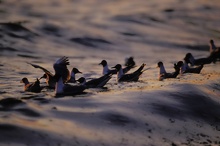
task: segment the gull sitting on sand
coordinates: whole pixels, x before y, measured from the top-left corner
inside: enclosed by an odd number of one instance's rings
[[[68,83],[76,83],[75,75],[78,73],[82,74],[83,73],[76,68],[73,68],[71,72],[71,76],[69,80],[68,79]]]
[[[85,88],[102,88],[105,84],[106,86],[106,83],[110,80],[112,75],[106,75],[102,76],[103,77],[93,79],[86,82],[86,79],[83,77],[79,78],[77,81],[83,85],[87,87]]]
[[[39,78],[42,79],[42,78],[46,79],[46,83],[48,87],[49,88],[54,89],[55,88],[56,80],[54,77],[54,75],[48,72],[49,73],[45,73],[42,77]]]
[[[55,92],[56,96],[59,95],[73,95],[80,94],[86,89],[85,86],[76,86],[70,85],[64,82],[63,79],[63,73],[65,73],[68,69],[67,70],[67,65],[69,65],[68,58],[63,58],[65,59],[59,59],[55,62],[53,66],[55,71],[55,73],[54,78],[56,79]]]
[[[20,81],[20,83],[24,83],[24,91],[34,92],[37,93],[41,92],[42,88],[40,86],[40,81],[37,79],[35,82],[31,83],[30,83],[26,77],[24,78]]]
[[[214,63],[218,60],[216,59],[220,59],[220,48],[217,48],[216,45],[215,45],[213,40],[210,40],[209,44],[210,48],[209,46],[210,55],[207,57],[203,58],[195,59],[191,53],[188,53],[186,54],[184,59],[186,62],[191,64],[191,66],[198,65],[200,65],[209,64],[213,62]]]
[[[188,65],[184,60],[184,64],[183,61],[179,61],[177,64],[177,66],[181,67],[180,68],[180,72],[181,74],[186,73],[195,73],[199,74],[201,71],[203,67],[203,65],[201,65],[197,67],[192,68],[188,66]]]
[[[192,65],[190,66],[199,65],[209,64],[213,62],[213,57],[212,56],[206,57],[208,58],[203,58],[195,59],[191,53],[187,53],[185,56],[184,60],[188,63]]]
[[[143,70],[143,69],[146,64],[143,63],[135,72],[128,74],[124,74],[123,69],[122,71],[122,66],[119,64],[118,64],[115,66],[111,68],[115,68],[117,71],[117,81],[120,82],[125,82],[138,81],[139,78],[142,73],[148,69]]]
[[[40,79],[45,78],[46,80],[46,82],[49,88],[53,88],[54,89],[55,88],[56,80],[54,77],[54,75],[48,74],[45,73]],[[73,68],[71,72],[71,76],[69,80],[66,82],[71,83],[76,83],[75,76],[75,74],[79,73],[83,73],[81,72],[76,68]]]
[[[114,69],[112,70],[109,69],[108,64],[106,60],[102,60],[101,63],[98,64],[103,66],[103,70],[102,74],[104,75],[111,74],[116,74],[117,72],[118,71]],[[123,67],[123,72],[124,74],[128,72],[131,68],[133,68],[135,64],[134,65],[130,65],[125,67],[124,69]]]
[[[180,67],[178,66],[176,65],[178,64],[174,64],[174,66],[175,72],[169,73],[167,73],[163,64],[163,62],[158,62],[158,66],[156,66],[160,68],[159,71],[159,81],[162,81],[163,79],[170,78],[176,78],[178,75],[180,71]]]
[[[55,91],[55,95],[58,96],[69,95],[73,95],[82,94],[83,92],[86,88],[84,85],[79,85],[81,86],[75,85],[71,85],[63,82],[62,76],[60,74],[56,73],[55,76],[56,80]]]

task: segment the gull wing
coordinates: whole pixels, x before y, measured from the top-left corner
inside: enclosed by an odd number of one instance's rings
[[[143,69],[146,64],[143,63],[136,71],[130,74],[126,74],[121,77],[118,81],[121,82],[127,82],[134,81],[138,81],[138,80],[140,76],[145,70],[143,72]]]
[[[111,78],[111,75],[105,75],[99,78],[93,79],[87,82],[86,83],[85,85],[91,88],[103,87]]]
[[[86,88],[86,87],[82,85],[80,86],[75,86],[67,84],[65,84],[64,88],[63,91],[64,89],[64,94],[66,94],[73,95],[82,93]]]
[[[135,74],[141,72],[146,64],[143,63],[135,72],[132,72]]]
[[[142,73],[143,72],[137,72],[139,73],[126,74],[121,77],[118,81],[121,82],[127,82],[138,81],[139,77]]]
[[[51,76],[54,76],[51,72],[44,68],[38,65],[30,63],[27,63],[33,66],[34,68],[38,68],[42,70],[47,74]]]
[[[54,70],[55,70],[55,74],[60,74],[62,77],[64,82],[68,81],[70,78],[70,73],[67,67],[68,64],[69,66],[69,61],[68,57],[62,56],[64,57],[62,57],[55,62],[53,66]]]
[[[132,67],[133,69],[133,66],[125,66],[127,67],[123,68],[123,72],[124,74],[128,72]]]

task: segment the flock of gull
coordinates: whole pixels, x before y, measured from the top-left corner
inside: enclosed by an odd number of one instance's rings
[[[69,65],[69,58],[64,56],[57,60],[53,65],[54,70],[56,74],[52,74],[52,73],[46,69],[38,65],[30,63],[29,64],[36,68],[38,68],[44,71],[44,75],[31,84],[27,78],[23,78],[20,82],[24,83],[24,91],[35,92],[40,92],[44,87],[40,87],[40,80],[44,78],[46,81],[47,87],[55,90],[55,95],[72,95],[81,94],[85,89],[90,88],[101,88],[106,85],[106,84],[112,77],[112,75],[117,74],[117,82],[134,82],[138,81],[141,74],[150,68],[144,69],[145,65],[144,63],[134,72],[128,74],[127,72],[131,69],[135,67],[135,63],[132,57],[126,59],[125,65],[124,69],[119,63],[110,69],[109,70],[108,64],[106,60],[102,60],[99,65],[103,66],[102,76],[98,78],[92,79],[88,81],[83,77],[76,80],[74,76],[78,73],[82,73],[77,68],[73,68],[71,72],[68,70],[67,65]],[[210,40],[210,54],[208,57],[204,58],[195,59],[191,53],[186,54],[183,61],[180,61],[174,64],[175,71],[171,73],[167,73],[163,64],[163,62],[158,62],[159,72],[159,81],[168,78],[177,78],[178,74],[189,73],[195,73],[199,74],[205,64],[215,63],[216,61],[220,60],[220,46],[218,49],[215,45],[213,40]],[[77,81],[79,83],[76,85]]]

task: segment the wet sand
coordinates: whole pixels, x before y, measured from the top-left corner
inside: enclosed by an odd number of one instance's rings
[[[158,61],[163,61],[168,72],[174,72],[173,64],[183,59],[186,53],[190,52],[197,58],[209,56],[209,39],[215,40],[217,46],[220,46],[220,39],[219,21],[220,5],[217,0],[209,1],[204,0],[198,1],[182,1],[166,0],[162,2],[158,0],[152,1],[116,1],[112,0],[100,1],[96,0],[86,1],[71,0],[57,1],[38,1],[31,0],[18,2],[13,0],[2,0],[0,6],[0,57],[0,145],[13,146],[24,146],[28,145],[37,146],[41,145],[74,146],[95,146],[99,145],[108,146],[187,146],[208,145],[215,146],[220,145],[220,62],[205,65],[200,74],[188,74],[180,75],[175,79],[166,79],[158,82],[158,70],[156,66]],[[31,66],[27,62],[36,63],[54,72],[52,66],[55,60],[62,56],[69,56],[70,62],[69,69],[76,67],[83,71],[82,75],[77,74],[76,78],[83,76],[87,78],[101,77],[102,67],[98,65],[102,59],[106,59],[111,67],[118,63],[124,64],[125,57],[133,56],[138,66],[146,62],[146,68],[151,68],[142,74],[138,82],[124,83],[117,83],[115,74],[106,86],[108,89],[87,89],[84,94],[59,98],[55,98],[53,90],[45,89],[40,93],[34,93],[24,92],[20,79],[26,77],[32,81],[42,76],[42,71]],[[45,85],[43,79],[40,85]]]

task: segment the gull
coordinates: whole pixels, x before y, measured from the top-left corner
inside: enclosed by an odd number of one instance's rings
[[[103,66],[103,70],[102,73],[103,75],[112,74],[116,74],[117,72],[117,70],[116,69],[110,70],[108,66],[108,64],[106,60],[102,60],[101,63],[98,64]],[[130,66],[132,65],[128,66],[127,65],[124,69],[123,67],[123,72],[124,74],[128,72],[130,69],[134,67],[135,66]]]
[[[214,60],[211,54],[209,57],[203,58],[195,59],[191,53],[187,53],[185,56],[184,60],[187,61],[185,62],[191,64],[191,66],[197,65],[201,65],[208,64],[212,63]]]
[[[178,66],[176,65],[178,64],[174,64],[174,66],[175,72],[169,73],[167,73],[163,64],[163,62],[158,62],[159,72],[159,81],[162,81],[163,79],[170,78],[176,78],[180,71],[180,67]]]
[[[128,57],[130,58],[126,58],[125,61],[125,66],[130,66],[134,67],[135,66],[135,62],[133,58],[134,57]]]
[[[71,72],[71,76],[69,80],[68,79],[68,83],[76,83],[75,75],[78,73],[82,74],[83,73],[76,68],[73,68]]]
[[[115,68],[117,71],[117,81],[120,82],[125,82],[138,81],[138,80],[140,76],[145,70],[143,70],[143,69],[146,64],[143,63],[135,72],[128,74],[124,74],[123,69],[122,71],[122,66],[119,64],[118,64],[115,66],[111,68]]]
[[[79,78],[77,81],[82,85],[86,86],[88,88],[100,88],[104,86],[104,84],[105,86],[107,82],[111,79],[112,75],[104,75],[102,76],[98,78],[97,78],[87,81],[86,80],[84,77]]]
[[[54,64],[53,67],[55,71],[55,72],[59,73],[62,77],[64,82],[67,82],[70,78],[70,73],[67,67],[68,64],[69,66],[69,62],[68,57],[62,56],[64,57],[59,58]],[[36,68],[38,68],[44,71],[45,74],[39,79],[46,78],[46,82],[49,87],[51,88],[55,88],[56,80],[54,77],[54,73],[53,75],[51,72],[44,68],[38,65],[30,63],[27,64],[29,64]]]
[[[199,66],[193,68],[188,66],[188,65],[185,60],[183,63],[183,61],[179,61],[177,64],[180,68],[180,72],[181,74],[186,73],[195,73],[199,74],[203,68],[203,65],[199,65]]]
[[[42,88],[40,86],[40,81],[37,79],[35,82],[31,83],[30,83],[26,77],[24,78],[20,81],[20,83],[24,83],[24,91],[34,92],[37,93],[41,92]]]
[[[64,83],[62,77],[59,73],[56,72],[55,76],[54,77],[56,78],[55,93],[56,96],[63,95],[76,95],[84,93],[82,92],[87,88],[83,85],[79,85],[81,86],[75,85],[71,85],[67,83]]]

